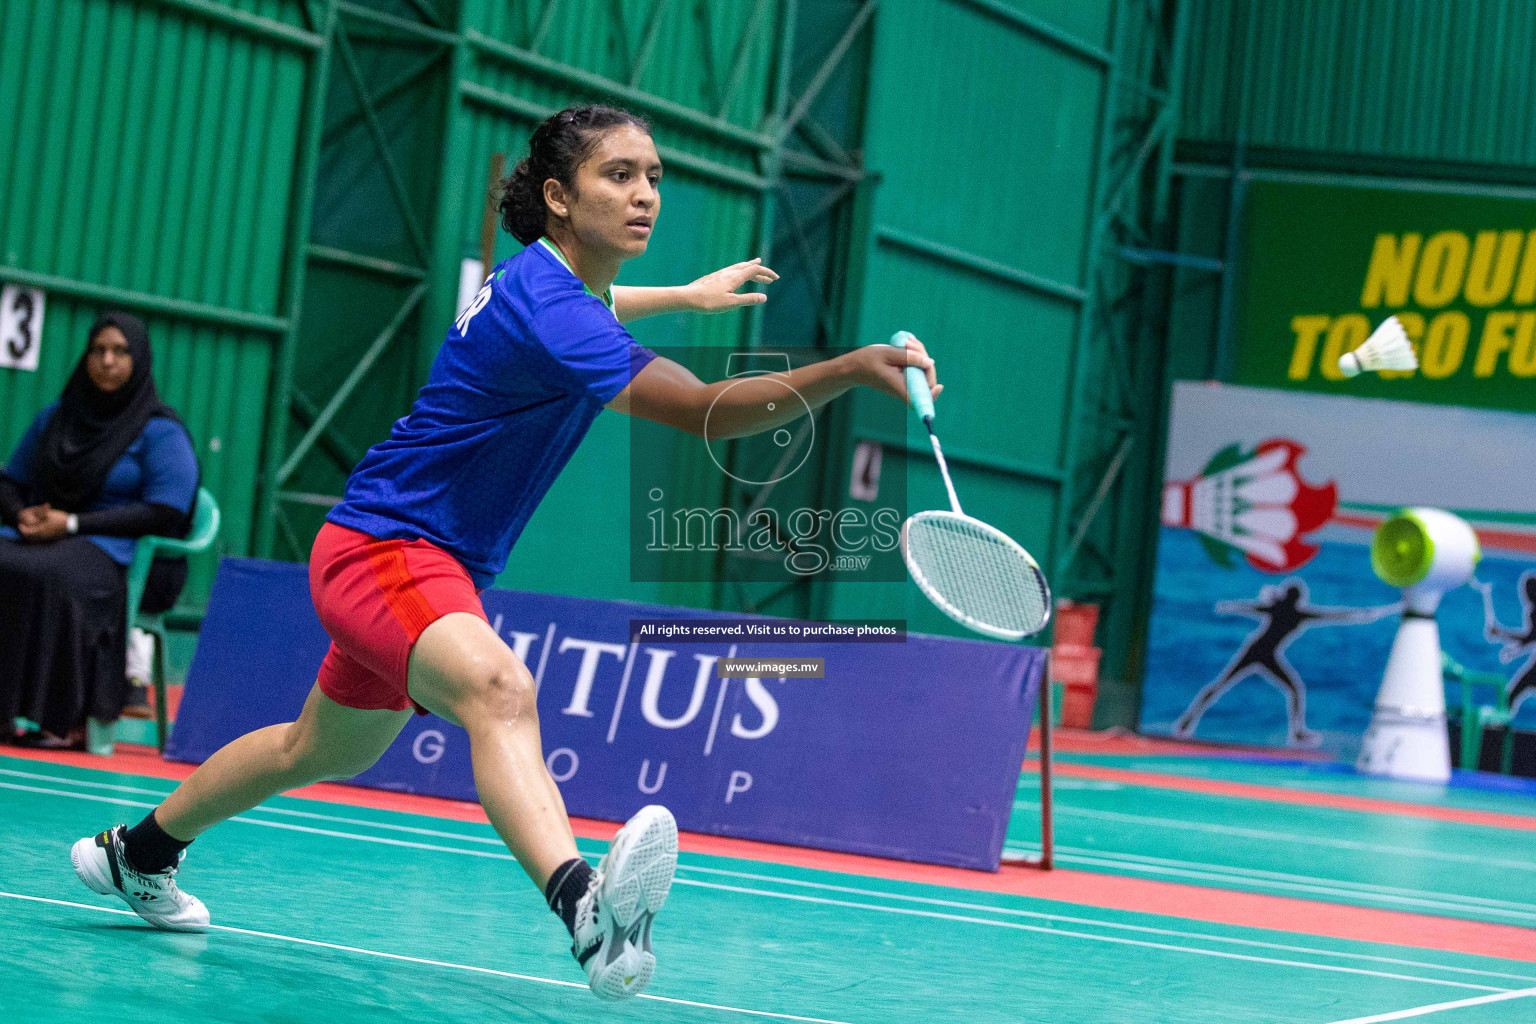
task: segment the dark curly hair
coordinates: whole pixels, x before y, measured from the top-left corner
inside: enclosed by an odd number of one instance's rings
[[[501,215],[502,227],[524,245],[529,245],[546,233],[548,210],[543,191],[545,181],[553,178],[573,194],[576,168],[591,155],[604,135],[614,128],[629,125],[651,135],[651,126],[645,118],[622,109],[604,105],[589,105],[562,110],[540,123],[530,139],[529,152],[496,187],[492,198]]]

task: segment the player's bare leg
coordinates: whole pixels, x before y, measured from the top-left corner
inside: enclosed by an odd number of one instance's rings
[[[591,990],[601,997],[613,999],[635,995],[646,986],[655,968],[650,928],[669,891],[677,856],[676,825],[669,811],[657,805],[641,809],[619,832],[595,874],[577,852],[562,798],[543,761],[535,683],[526,667],[483,619],[468,613],[451,613],[437,620],[422,633],[411,653],[408,681],[410,696],[424,707],[463,726],[469,736],[473,769],[479,798],[493,826],[573,934],[572,952],[587,973]]]
[[[163,802],[154,815],[168,834],[187,842],[215,824],[255,806],[274,795],[317,782],[351,778],[372,766],[389,746],[412,715],[409,711],[361,710],[338,705],[313,686],[297,721],[262,728],[232,741],[209,758]]]
[[[556,868],[578,855],[563,800],[545,765],[541,744],[535,683],[526,667],[483,619],[469,613],[451,613],[436,620],[421,633],[409,659],[408,691],[413,699],[434,713],[464,727],[469,736],[475,782],[479,798],[493,826],[534,882],[543,888]]]

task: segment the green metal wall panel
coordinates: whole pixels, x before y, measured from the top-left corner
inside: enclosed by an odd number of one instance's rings
[[[85,343],[85,330],[102,309],[117,306],[138,313],[150,327],[160,393],[183,414],[199,453],[205,481],[225,510],[218,552],[197,558],[182,604],[202,604],[218,553],[248,553],[273,350],[284,325],[283,269],[306,72],[314,52],[297,2],[252,0],[236,5],[149,0],[12,0],[0,5],[0,188],[0,280],[42,287],[49,296],[38,371],[0,370],[0,445],[8,452],[40,407],[55,399]],[[131,53],[131,65],[112,58]]]
[[[1248,145],[1330,153],[1515,166],[1536,164],[1536,65],[1529,59],[1536,42],[1536,8],[1526,0],[1192,0],[1181,131],[1184,139],[1226,144],[1246,128]]]
[[[445,103],[453,35],[443,29],[450,12],[443,3],[373,0],[341,5],[326,37],[323,115],[318,125],[300,310],[289,359],[273,395],[274,445],[267,463],[271,501],[263,511],[260,553],[279,558],[306,560],[314,536],[366,448],[387,436],[392,423],[407,411],[420,383],[421,300],[433,268],[432,238],[442,171]]]
[[[984,3],[967,0],[893,0],[882,5],[877,26],[865,159],[884,178],[874,201],[872,239],[860,320],[860,342],[884,341],[895,329],[909,329],[923,339],[940,363],[947,389],[939,404],[938,425],[965,510],[1000,526],[1048,564],[1055,551],[1073,386],[1073,354],[1085,293],[1102,106],[1107,83],[1102,56],[1111,3]],[[962,632],[907,584],[848,583],[835,586],[829,614],[842,617],[884,614],[906,618],[913,629],[946,633]],[[908,490],[913,509],[943,506],[945,496],[920,426],[908,421]],[[856,413],[853,434],[870,436],[869,418]],[[893,439],[883,437],[887,459],[899,455]],[[966,74],[933,74],[940,68],[966,68]],[[859,409],[882,397],[859,395]]]
[[[481,22],[473,27],[485,36],[557,64],[596,75],[615,85],[671,102],[696,113],[755,131],[761,122],[773,76],[781,3],[777,0],[624,0],[558,0],[554,3],[486,4]]]

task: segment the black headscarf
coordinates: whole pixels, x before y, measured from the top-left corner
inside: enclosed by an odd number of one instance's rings
[[[152,378],[152,357],[146,326],[137,317],[115,310],[100,317],[90,328],[86,352],[81,355],[63,392],[59,406],[43,432],[36,452],[34,486],[39,499],[67,512],[83,512],[98,496],[111,468],[137,438],[152,417],[162,416],[181,422],[175,411],[161,401]],[[114,326],[124,335],[132,361],[131,375],[123,385],[111,393],[100,390],[91,379],[87,366],[91,343],[106,326]]]

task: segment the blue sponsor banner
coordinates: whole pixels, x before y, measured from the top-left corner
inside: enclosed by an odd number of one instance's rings
[[[1043,668],[1044,651],[1028,646],[915,634],[903,642],[725,643],[628,641],[630,619],[773,619],[690,609],[492,589],[481,595],[490,623],[536,676],[545,759],[572,815],[620,822],[648,802],[668,805],[684,830],[994,871],[998,865]],[[240,734],[296,718],[329,643],[311,604],[305,565],[225,558],[216,578],[167,757],[197,763]],[[468,800],[476,799],[466,733],[434,716],[415,716],[377,765],[353,781],[360,786]],[[825,678],[715,678],[722,657],[822,658]]]

